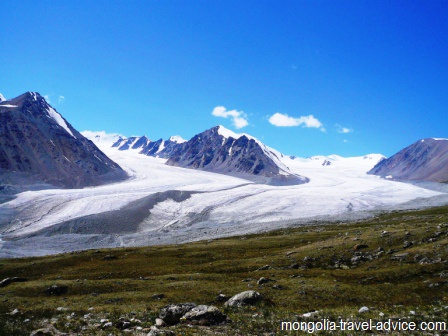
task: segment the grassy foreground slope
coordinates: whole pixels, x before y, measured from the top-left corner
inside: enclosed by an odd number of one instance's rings
[[[207,334],[219,333],[223,335],[261,335],[279,332],[281,321],[301,321],[303,313],[319,310],[318,319],[328,318],[334,320],[340,317],[358,320],[393,318],[448,321],[448,206],[431,209],[381,214],[372,219],[350,223],[315,224],[293,229],[284,229],[268,233],[178,245],[84,251],[44,257],[0,260],[0,280],[9,277],[27,278],[27,282],[14,282],[0,289],[0,335],[25,335],[45,325],[53,324],[58,330],[75,334],[96,335],[123,334],[116,326],[120,317],[132,321],[131,334],[146,335],[154,322],[160,308],[169,303],[191,302],[216,305],[233,321],[221,326],[204,327],[180,325],[161,329],[174,330],[180,335]],[[236,310],[225,309],[222,303],[216,301],[216,296],[221,293],[230,296],[251,289],[260,292],[264,298],[257,306]],[[62,295],[46,295],[45,290],[53,284],[68,286],[68,291]],[[261,276],[273,280],[260,286],[256,283]],[[113,321],[114,327],[104,328],[101,319]],[[371,309],[363,315],[357,311],[365,305]]]

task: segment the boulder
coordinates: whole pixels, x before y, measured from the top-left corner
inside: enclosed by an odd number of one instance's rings
[[[262,295],[259,293],[255,291],[249,290],[235,295],[227,301],[224,305],[227,307],[241,307],[254,304],[262,299]]]
[[[159,314],[159,318],[169,325],[173,325],[177,324],[184,315],[196,306],[196,304],[195,303],[187,302],[189,303],[172,304],[162,307]]]
[[[181,319],[181,320],[191,324],[204,325],[214,325],[219,324],[227,320],[227,316],[224,314],[215,306],[200,305],[195,307],[186,313]]]

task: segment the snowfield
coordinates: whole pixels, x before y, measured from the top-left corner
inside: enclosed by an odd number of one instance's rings
[[[176,243],[263,231],[287,226],[302,225],[318,220],[328,221],[354,219],[371,215],[372,211],[411,208],[448,203],[447,189],[440,187],[438,191],[410,184],[393,181],[366,174],[383,156],[374,154],[363,157],[343,158],[339,156],[315,157],[307,159],[282,157],[282,161],[292,172],[309,178],[311,182],[300,185],[279,187],[252,183],[246,180],[219,174],[164,165],[166,160],[142,155],[135,151],[121,151],[110,147],[110,141],[103,141],[98,137],[96,143],[101,150],[129,173],[130,179],[120,183],[82,189],[29,191],[19,194],[17,198],[0,205],[0,257],[11,257],[41,255],[90,248]],[[322,165],[326,159],[330,165]]]

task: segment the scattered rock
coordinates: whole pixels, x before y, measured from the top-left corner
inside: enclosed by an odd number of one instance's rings
[[[102,260],[114,260],[118,259],[118,257],[114,255],[107,255],[103,257]]]
[[[215,300],[218,302],[226,302],[230,297],[230,296],[223,294],[218,294],[220,295],[216,296]]]
[[[251,305],[261,300],[263,296],[259,293],[255,291],[251,290],[248,291],[245,291],[235,295],[227,301],[224,305],[227,307],[242,307],[247,305]]]
[[[64,333],[63,333],[58,330],[52,325],[49,325],[45,327],[34,331],[29,335],[32,336],[58,336],[69,335]]]
[[[0,287],[4,287],[14,282],[23,282],[28,281],[28,279],[19,277],[14,277],[12,278],[6,278],[1,281],[0,282]]]
[[[177,335],[172,331],[168,330],[160,330],[156,328],[152,328],[150,332],[146,335],[149,336],[173,336]]]
[[[109,328],[113,327],[113,323],[111,322],[107,322],[103,325],[103,329]]]
[[[316,311],[305,313],[300,315],[301,317],[306,318],[311,318],[317,316],[319,313],[320,312],[316,310]]]
[[[13,311],[9,314],[13,316],[16,315],[20,314],[20,312],[17,308],[13,310]]]
[[[204,305],[200,305],[195,307],[186,313],[180,320],[187,322],[191,324],[204,325],[214,325],[219,324],[227,320],[227,316],[220,311],[217,307]]]
[[[413,246],[413,242],[409,241],[405,241],[403,245],[403,249],[404,247],[405,249],[410,247]]]
[[[257,281],[258,286],[259,285],[260,285],[271,282],[275,282],[276,281],[268,278],[262,277]]]
[[[51,286],[45,290],[45,293],[48,295],[62,295],[68,292],[68,286],[62,285],[53,285]]]
[[[155,300],[160,300],[166,297],[165,296],[164,294],[155,294],[150,297]]]
[[[365,313],[370,311],[370,309],[368,307],[364,306],[360,308],[358,312],[359,313]]]
[[[156,318],[155,321],[155,325],[159,327],[165,326],[166,324],[162,319],[158,318]]]
[[[358,244],[354,246],[354,250],[356,251],[360,251],[359,250],[368,248],[368,245],[364,244]]]
[[[277,290],[281,290],[285,289],[285,287],[281,285],[275,284],[277,285],[273,285],[272,288]]]
[[[257,269],[257,271],[267,270],[271,269],[271,266],[267,265],[263,266]]]
[[[410,254],[406,252],[404,253],[399,253],[392,256],[391,259],[396,260],[401,260],[399,261],[406,259],[406,257]]]
[[[159,318],[169,325],[174,325],[178,323],[179,323],[181,317],[183,316],[189,311],[195,307],[197,307],[195,303],[188,302],[190,303],[172,304],[163,307],[160,311],[159,316]]]

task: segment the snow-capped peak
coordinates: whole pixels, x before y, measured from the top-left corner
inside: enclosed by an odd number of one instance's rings
[[[126,138],[124,137],[126,136],[119,134],[113,133],[109,134],[104,131],[92,131],[86,130],[81,132],[82,135],[96,144],[102,144],[109,145],[109,148],[114,143],[120,139]]]
[[[0,92],[0,102],[5,101],[7,100]]]
[[[252,139],[260,143],[260,141],[254,137],[248,134],[244,133],[236,133],[228,129],[221,125],[217,126],[217,133],[225,138],[227,138],[231,137],[235,139],[239,139],[240,137],[245,136],[249,139]]]
[[[176,135],[169,137],[169,141],[175,142],[176,143],[180,143],[178,144],[183,143],[188,141],[186,140],[181,137],[177,135]]]
[[[448,139],[448,138],[432,138],[433,140],[440,141],[447,141]]]
[[[235,139],[237,139],[242,136],[241,134],[237,134],[221,125],[220,124],[217,128],[217,130],[218,134],[219,134],[225,138],[227,138],[231,137]]]

